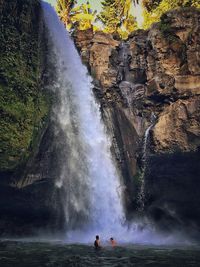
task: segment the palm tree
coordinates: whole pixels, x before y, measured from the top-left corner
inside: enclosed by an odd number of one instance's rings
[[[57,4],[56,9],[59,16],[61,20],[65,25],[65,27],[69,30],[70,30],[76,27],[81,30],[87,29],[93,27],[93,23],[95,20],[96,15],[96,11],[93,12],[89,3],[83,4],[77,6],[77,1],[75,0],[57,0]]]
[[[72,9],[71,12],[71,20],[74,24],[78,24],[78,28],[81,30],[86,30],[84,29],[92,28],[93,26],[93,24],[96,18],[97,11],[92,11],[91,6],[89,2],[85,3],[87,4],[83,4]]]
[[[70,14],[72,9],[75,5],[78,2],[75,0],[57,0],[56,10],[60,18],[64,24],[65,24],[66,28],[70,29],[72,24]]]
[[[105,31],[111,33],[118,33],[122,36],[125,33],[126,37],[129,33],[130,27],[130,23],[134,22],[134,27],[136,26],[134,18],[131,14],[131,10],[132,0],[106,0],[102,1],[102,10],[99,15],[98,17],[105,27]]]

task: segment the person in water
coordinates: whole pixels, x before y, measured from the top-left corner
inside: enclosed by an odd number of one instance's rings
[[[96,235],[96,240],[95,238],[94,245],[95,249],[100,249],[101,248],[100,244],[100,240],[98,235]]]
[[[117,242],[115,241],[113,237],[110,238],[110,243],[112,247],[115,247],[117,244]]]

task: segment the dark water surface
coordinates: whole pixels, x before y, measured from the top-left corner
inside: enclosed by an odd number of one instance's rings
[[[63,267],[94,266],[110,266],[114,267],[127,266],[144,267],[142,266],[155,267],[200,267],[200,247],[195,246],[181,247],[148,246],[130,245],[115,248],[105,247],[100,250],[102,251],[95,251],[92,245],[72,245],[53,242],[51,243],[25,242],[9,241],[0,241],[0,267],[29,267],[52,266],[58,267],[63,266]]]

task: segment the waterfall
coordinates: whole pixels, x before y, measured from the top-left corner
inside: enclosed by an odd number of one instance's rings
[[[141,222],[137,221],[133,222],[127,227],[125,223],[122,201],[122,195],[120,189],[124,187],[120,183],[116,167],[112,160],[110,149],[111,143],[109,137],[106,133],[104,125],[101,119],[99,107],[93,94],[92,85],[92,80],[88,73],[86,68],[82,63],[79,55],[75,48],[74,44],[53,8],[48,3],[42,3],[43,13],[45,25],[47,32],[47,41],[48,57],[47,62],[53,70],[51,73],[53,77],[53,82],[48,86],[55,100],[52,109],[51,118],[51,124],[54,130],[54,144],[57,148],[56,166],[58,175],[55,178],[55,185],[62,193],[62,201],[65,208],[65,219],[67,227],[66,235],[64,238],[66,242],[91,242],[97,234],[103,239],[107,240],[112,236],[120,242],[150,243],[161,244],[162,239],[154,230],[148,221]],[[148,143],[149,129],[146,133],[146,148]],[[166,239],[162,242],[166,243]]]
[[[150,124],[151,122],[150,126],[146,129],[144,137],[143,153],[143,157],[144,165],[145,166],[146,157],[147,157],[148,146],[149,134],[151,130],[155,125],[156,123],[157,117],[154,113],[153,111],[151,114],[150,120]]]
[[[47,3],[42,3],[45,23],[48,33],[48,46],[50,61],[54,65],[56,78],[54,83],[49,88],[57,95],[57,101],[53,108],[52,115],[52,119],[55,123],[55,133],[58,137],[58,144],[61,134],[63,139],[60,153],[64,159],[58,168],[60,168],[60,174],[56,181],[56,186],[63,189],[65,193],[65,210],[66,224],[70,226],[68,237],[74,242],[77,234],[79,239],[90,240],[97,234],[111,236],[120,232],[124,219],[120,188],[120,182],[115,165],[112,160],[110,149],[111,143],[106,133],[101,117],[99,107],[95,100],[92,89],[92,80],[81,60],[72,40],[57,16],[53,8]]]
[[[58,169],[55,176],[55,187],[62,192],[62,201],[65,208],[65,219],[67,227],[66,234],[63,239],[67,242],[92,242],[97,234],[103,239],[108,239],[112,236],[120,242],[148,243],[161,244],[171,243],[170,235],[167,240],[157,233],[148,220],[138,221],[133,221],[128,228],[125,222],[122,201],[122,195],[120,189],[124,186],[120,184],[120,180],[110,152],[111,141],[106,133],[104,125],[101,119],[99,107],[93,94],[92,80],[88,73],[86,68],[82,63],[79,55],[75,48],[74,44],[69,35],[57,16],[53,8],[47,3],[42,3],[43,13],[45,25],[47,32],[47,43],[48,57],[47,62],[52,69],[51,73],[53,77],[52,82],[48,86],[52,93],[52,97],[54,101],[50,118],[54,136],[53,141],[55,143],[57,156],[55,158],[56,164],[53,166]],[[144,142],[144,151],[145,160],[148,147],[149,132],[155,123],[154,119],[146,131]]]
[[[150,120],[151,124],[150,125],[146,130],[144,136],[143,149],[143,153],[142,157],[143,165],[144,166],[142,171],[141,180],[141,184],[140,191],[138,199],[139,208],[138,209],[139,211],[143,211],[144,210],[145,200],[145,182],[144,177],[146,169],[147,158],[148,148],[149,134],[151,130],[155,125],[157,117],[156,116],[153,112],[152,112]]]

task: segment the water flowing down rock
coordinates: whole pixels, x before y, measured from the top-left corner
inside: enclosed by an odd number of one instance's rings
[[[63,202],[63,206],[65,206],[66,222],[68,229],[81,232],[86,236],[91,232],[91,239],[97,233],[115,233],[121,229],[124,218],[120,188],[120,180],[115,166],[111,156],[109,139],[105,132],[104,126],[101,117],[99,106],[96,102],[92,89],[92,81],[76,50],[72,40],[50,5],[43,4],[44,16],[49,35],[48,39],[50,52],[49,59],[55,66],[56,77],[55,83],[49,87],[57,96],[57,100],[54,105],[53,110],[52,119],[56,127],[54,131],[57,136],[57,143],[60,148],[60,155],[62,159],[57,166],[60,170],[60,175],[56,179],[55,185],[64,189]]]

